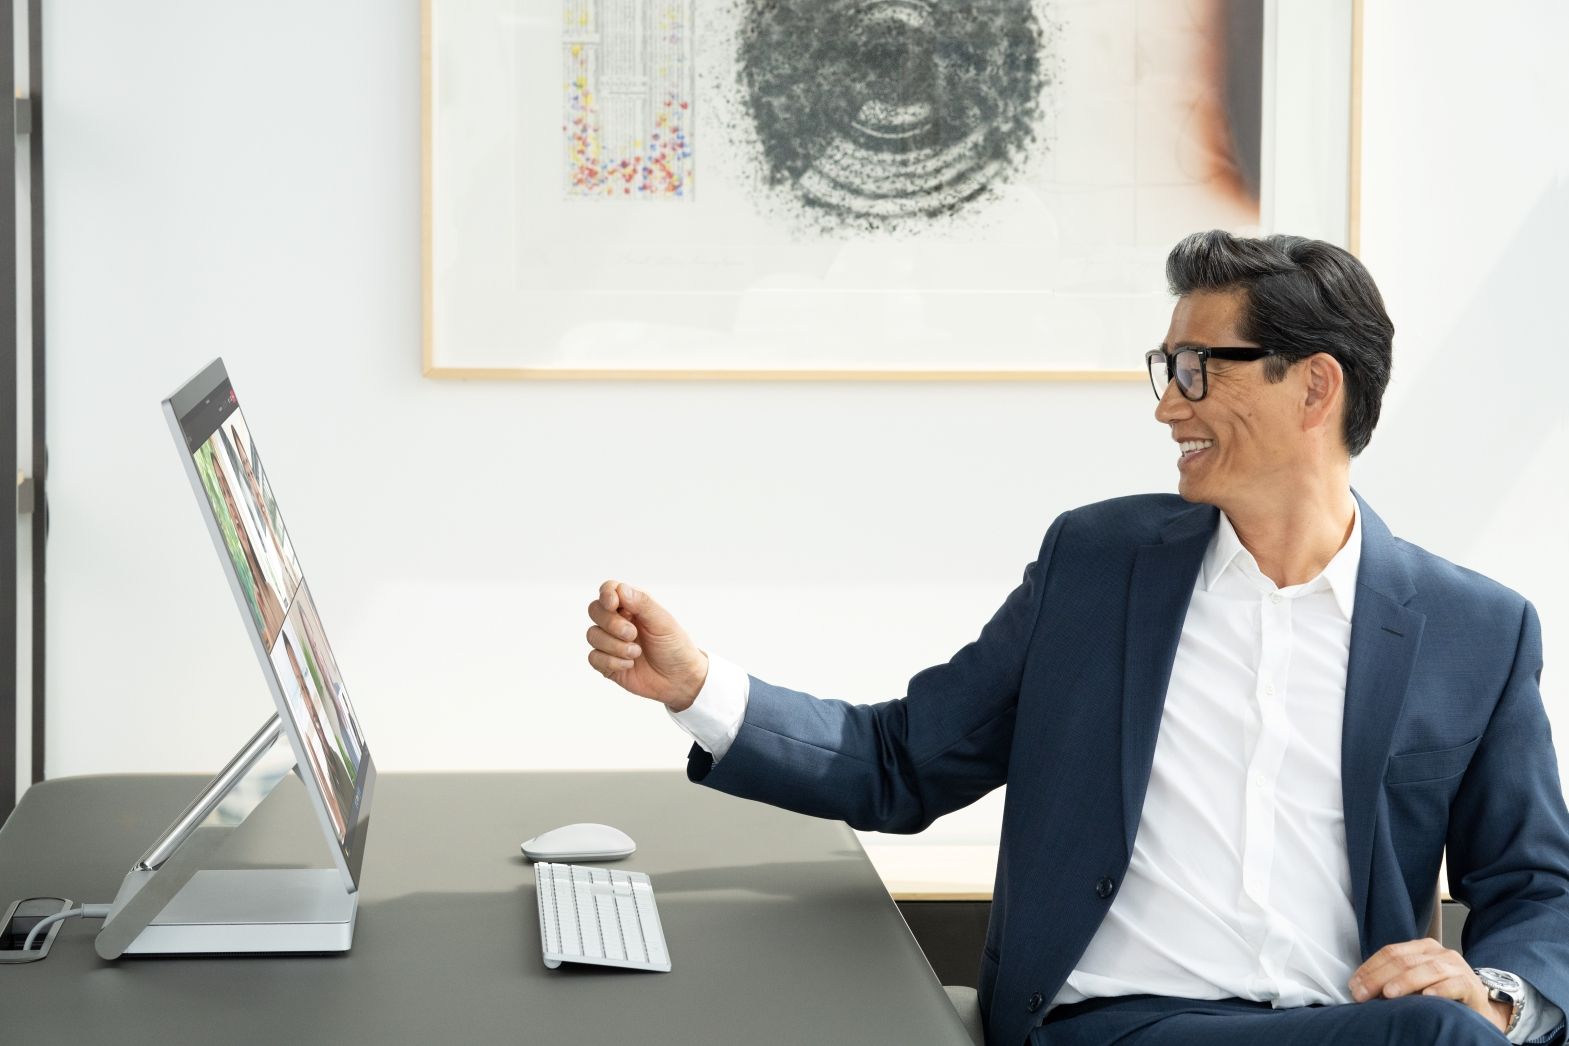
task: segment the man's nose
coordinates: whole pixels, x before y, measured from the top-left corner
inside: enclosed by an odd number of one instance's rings
[[[1191,402],[1182,393],[1176,381],[1172,380],[1167,386],[1157,403],[1154,415],[1156,421],[1167,424],[1192,415]]]

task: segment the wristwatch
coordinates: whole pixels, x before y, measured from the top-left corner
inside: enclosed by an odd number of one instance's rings
[[[1486,989],[1490,1000],[1510,1003],[1512,1008],[1508,1026],[1503,1030],[1506,1036],[1513,1031],[1521,1019],[1525,998],[1525,985],[1518,976],[1506,971],[1486,967],[1474,969]]]

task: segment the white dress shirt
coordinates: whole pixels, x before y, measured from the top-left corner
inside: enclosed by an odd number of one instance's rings
[[[1143,993],[1194,999],[1241,998],[1289,1007],[1350,1002],[1348,982],[1359,963],[1359,941],[1351,890],[1340,784],[1341,732],[1361,534],[1358,514],[1349,540],[1315,579],[1280,590],[1261,572],[1224,513],[1203,559],[1178,642],[1133,856],[1108,915],[1053,1003]]]
[[[1147,792],[1129,868],[1102,924],[1052,1005],[1098,997],[1146,994],[1195,999],[1241,998],[1286,1007],[1351,1002],[1347,983],[1360,963],[1341,796],[1341,732],[1361,541],[1359,511],[1347,542],[1316,578],[1281,589],[1262,573],[1224,514],[1206,551],[1182,629],[1165,703]],[[673,718],[718,762],[728,750],[744,720],[749,682],[744,670],[710,654],[709,674],[693,706]],[[1528,985],[1526,1008],[1510,1040],[1520,1044],[1555,1028],[1563,1015]]]

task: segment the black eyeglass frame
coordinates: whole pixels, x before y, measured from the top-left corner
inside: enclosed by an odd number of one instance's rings
[[[1152,365],[1157,357],[1161,357],[1165,364],[1167,386],[1175,382],[1184,397],[1194,402],[1204,399],[1208,391],[1207,361],[1212,358],[1228,361],[1254,361],[1271,356],[1282,355],[1281,350],[1255,347],[1207,347],[1185,346],[1172,353],[1168,353],[1162,349],[1155,349],[1145,354],[1146,370],[1150,378],[1152,389],[1159,400],[1164,395],[1164,389],[1156,387],[1156,376]],[[1184,352],[1196,354],[1200,363],[1200,390],[1198,395],[1192,395],[1181,383],[1176,381],[1176,357]]]

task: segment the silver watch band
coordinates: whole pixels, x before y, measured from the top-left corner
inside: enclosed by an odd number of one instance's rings
[[[1516,975],[1509,972],[1492,968],[1476,968],[1476,972],[1483,982],[1490,1000],[1507,1002],[1511,1004],[1510,1019],[1503,1033],[1507,1036],[1512,1034],[1520,1023],[1524,1014],[1527,995],[1523,981]]]

